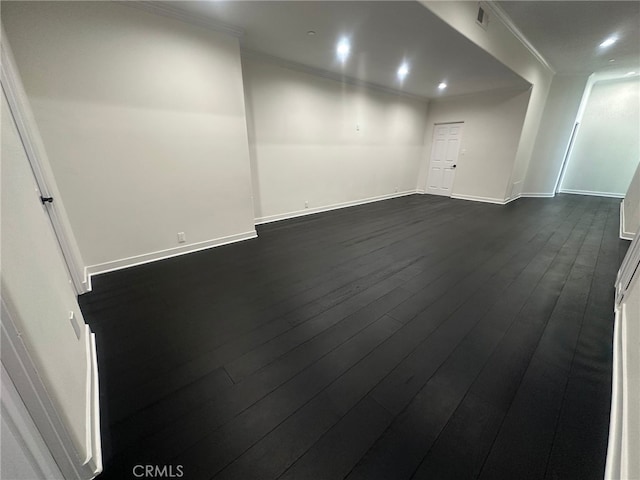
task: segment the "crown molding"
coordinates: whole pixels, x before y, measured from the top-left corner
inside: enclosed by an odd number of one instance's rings
[[[200,16],[186,12],[181,9],[161,1],[135,1],[117,0],[116,3],[145,10],[154,13],[179,20],[187,23],[230,35],[234,37],[240,38],[244,36],[244,30],[237,26],[229,24],[207,17]]]
[[[489,1],[485,2],[481,2],[481,5],[486,6],[500,21],[529,51],[536,59],[552,73],[556,75],[556,71],[553,68],[542,55],[531,43],[515,24],[509,15],[494,1]]]
[[[434,99],[396,89],[365,81],[323,69],[306,65],[285,59],[241,46],[241,57],[244,59],[253,59],[266,61],[284,68],[336,81],[345,84],[362,87],[383,93],[415,99],[426,103]]]

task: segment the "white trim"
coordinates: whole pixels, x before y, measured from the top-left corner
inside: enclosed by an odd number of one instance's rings
[[[633,281],[634,276],[640,273],[637,269],[640,268],[640,236],[636,235],[628,249],[618,272],[615,283],[616,294],[615,301],[616,308],[620,305],[626,292]]]
[[[584,190],[568,189],[562,189],[558,191],[561,193],[580,195],[584,195],[593,196],[615,198],[624,198],[626,194],[622,193],[603,192],[595,191]]]
[[[562,158],[562,162],[556,180],[554,187],[554,192],[558,192],[560,189],[565,176],[568,163],[570,157],[573,149],[580,125],[580,123],[577,119],[574,120],[574,124]]]
[[[508,14],[494,1],[489,1],[487,2],[480,2],[480,5],[487,8],[492,11],[501,22],[541,64],[554,74],[557,73],[542,55],[531,43],[515,24]]]
[[[76,293],[80,294],[87,291],[86,279],[83,274],[83,262],[73,232],[70,228],[66,213],[49,166],[49,161],[24,89],[5,31],[3,26],[0,47],[0,81],[27,157],[41,195],[46,197],[52,195],[55,199],[55,203],[44,206],[50,218],[51,224],[66,265],[68,272]]]
[[[100,424],[99,383],[96,340],[95,334],[91,330],[89,325],[85,325],[85,333],[90,339],[90,344],[89,351],[90,355],[91,389],[90,403],[91,409],[88,419],[89,423],[88,428],[93,435],[90,439],[93,453],[86,464],[92,472],[103,472],[101,435]]]
[[[204,241],[158,251],[148,253],[129,257],[93,265],[85,267],[85,273],[88,279],[89,290],[91,290],[91,277],[101,274],[131,267],[156,261],[170,258],[207,249],[250,239],[257,237],[257,232],[254,230],[246,232]]]
[[[629,325],[638,321],[638,312],[636,304],[632,307],[628,304],[627,293],[631,291],[637,294],[640,287],[640,236],[636,235],[626,254],[616,279],[615,318],[613,350],[612,397],[608,445],[604,479],[611,480],[625,478],[637,478],[640,471],[640,459],[636,456],[638,440],[637,432],[638,394],[636,351],[637,340],[628,333]]]
[[[45,386],[13,320],[15,313],[5,296],[1,299],[0,312],[0,339],[2,343],[2,364],[8,373],[32,419],[61,472],[67,480],[86,480],[94,478],[101,472],[102,460],[94,455],[83,463],[75,443],[60,416]],[[95,429],[92,433],[93,438],[100,437],[99,422],[91,421],[90,425]],[[102,454],[98,444],[94,444],[97,448],[90,448],[94,454]],[[91,351],[86,351],[87,356],[91,356]],[[97,371],[97,365],[91,369]],[[91,332],[88,327],[86,331]]]
[[[527,193],[523,192],[522,194],[521,192],[521,197],[526,198],[551,198],[555,197],[555,193],[539,192],[540,193],[533,192]]]
[[[89,326],[85,324],[84,340],[86,356],[86,369],[85,392],[85,435],[86,455],[83,461],[83,465],[88,463],[91,459],[93,454],[93,434],[91,430],[93,427],[92,415],[93,417],[92,392],[93,374],[91,348],[91,331]]]
[[[504,205],[510,201],[510,200],[494,198],[469,195],[459,194],[452,194],[450,198],[464,200],[474,201],[493,204]]]
[[[389,199],[406,196],[419,193],[417,190],[410,190],[402,192],[389,194],[336,204],[308,209],[255,218],[256,225],[264,224],[318,213],[361,205]]]
[[[635,232],[630,232],[626,231],[625,219],[624,206],[624,198],[620,204],[619,237],[624,240],[633,240],[635,236]]]
[[[211,17],[206,17],[190,13],[161,1],[128,1],[118,1],[119,4],[139,8],[157,14],[179,20],[183,22],[230,35],[239,38],[245,35],[244,30],[240,27],[231,24],[225,23]]]
[[[623,346],[621,309],[616,307],[615,313],[613,343],[612,390],[609,435],[604,478],[608,480],[621,479],[620,472],[622,464],[621,460],[623,431],[623,365],[622,358]]]
[[[452,195],[451,198],[465,200],[476,201],[480,202],[496,204],[501,205],[505,205],[521,198],[551,198],[555,196],[554,194],[550,193],[520,193],[510,198],[502,200],[495,198],[456,194]]]
[[[595,74],[591,74],[588,78],[581,98],[574,122],[574,126],[571,133],[560,170],[559,170],[554,191],[559,192],[563,189],[564,180],[572,157],[573,150],[579,131],[583,116],[587,106],[595,80]]]
[[[241,58],[263,60],[281,67],[335,81],[341,83],[366,88],[375,91],[383,93],[415,99],[427,103],[431,98],[388,87],[361,80],[323,69],[306,65],[254,50],[243,47],[241,47]]]

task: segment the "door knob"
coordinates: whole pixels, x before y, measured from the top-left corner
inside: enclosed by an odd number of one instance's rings
[[[453,164],[455,165],[452,165],[452,168],[456,168],[457,165]]]
[[[47,203],[52,203],[53,201],[53,197],[45,197],[41,196],[40,198],[42,203],[44,204]]]

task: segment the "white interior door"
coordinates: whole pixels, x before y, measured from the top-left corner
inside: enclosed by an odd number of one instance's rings
[[[90,290],[89,285],[85,283],[84,265],[68,221],[66,213],[58,194],[53,175],[48,164],[41,139],[30,108],[29,103],[4,31],[2,31],[2,40],[0,44],[0,82],[12,121],[16,128],[33,173],[35,180],[52,228],[64,259],[73,285],[78,295]]]
[[[435,125],[434,130],[431,155],[427,183],[427,193],[446,196],[451,196],[460,147],[463,123],[452,123],[450,124],[439,124]]]

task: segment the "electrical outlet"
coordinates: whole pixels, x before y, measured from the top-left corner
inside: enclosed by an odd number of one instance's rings
[[[81,335],[81,329],[75,316],[75,312],[71,311],[69,313],[69,319],[75,334],[78,340],[80,339]]]
[[[305,201],[305,208],[308,208],[309,204],[309,202],[307,201]]]
[[[178,240],[178,243],[185,243],[186,239],[185,234],[184,232],[178,232],[177,236]]]
[[[356,131],[360,131],[361,127],[360,128],[360,124],[356,124]]]
[[[398,193],[398,189],[399,190],[397,185],[395,188],[395,193]]]

